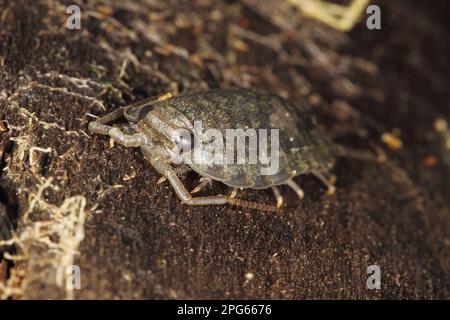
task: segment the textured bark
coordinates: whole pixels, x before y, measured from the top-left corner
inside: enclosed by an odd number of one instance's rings
[[[19,298],[339,298],[448,298],[450,293],[450,171],[449,133],[442,126],[434,127],[437,119],[449,120],[449,82],[448,1],[375,1],[382,7],[382,31],[368,31],[362,22],[349,35],[333,31],[317,22],[305,19],[282,26],[283,16],[270,17],[252,1],[147,1],[79,4],[83,12],[81,30],[66,29],[66,7],[74,1],[0,1],[0,116],[9,131],[1,133],[1,200],[14,227],[17,241],[14,253],[25,258],[8,271],[14,291],[11,296]],[[229,206],[209,207],[189,207],[181,204],[168,184],[155,185],[159,177],[137,150],[110,145],[107,138],[87,134],[87,123],[93,119],[90,114],[102,115],[122,105],[169,92],[175,95],[202,89],[238,85],[264,89],[321,110],[323,123],[332,131],[349,131],[338,140],[351,148],[370,149],[371,142],[383,146],[389,158],[383,165],[340,158],[333,172],[337,177],[337,193],[326,197],[324,187],[310,175],[296,179],[307,193],[301,204],[289,188],[282,188],[286,206],[280,215]],[[61,266],[78,265],[81,271],[81,290],[67,290],[61,280]],[[366,289],[367,266],[377,264],[382,270],[382,290]],[[404,147],[393,151],[381,142],[379,135],[397,128]],[[258,201],[273,201],[270,191],[242,191],[237,196]],[[217,182],[203,194],[226,192],[226,188]],[[182,180],[193,188],[199,177],[190,173]],[[50,230],[31,232],[43,221]]]

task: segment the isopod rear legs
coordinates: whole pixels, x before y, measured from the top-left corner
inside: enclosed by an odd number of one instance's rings
[[[304,198],[304,193],[300,186],[295,182],[291,179],[292,180],[288,180],[286,183],[290,188],[294,190],[300,199],[300,200]]]
[[[227,197],[230,199],[234,199],[236,197],[238,190],[238,188],[233,188],[229,196]]]
[[[327,195],[331,195],[335,193],[336,189],[336,188],[333,183],[335,179],[334,175],[333,177],[329,179],[322,173],[318,171],[312,171],[312,174],[322,182],[328,189],[326,193]]]
[[[283,198],[280,193],[279,189],[275,186],[272,186],[271,188],[276,198],[276,207],[279,208],[281,207],[283,202]]]

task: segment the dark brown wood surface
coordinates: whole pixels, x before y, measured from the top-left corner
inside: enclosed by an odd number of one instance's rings
[[[443,125],[449,118],[448,2],[444,1],[374,1],[382,7],[382,30],[368,31],[362,22],[350,34],[342,34],[308,18],[282,28],[283,16],[267,17],[267,8],[258,8],[255,1],[118,1],[108,6],[96,0],[82,5],[81,31],[66,29],[66,7],[74,1],[0,1],[0,115],[9,131],[0,133],[2,141],[1,202],[6,204],[18,239],[15,254],[24,258],[7,273],[18,278],[11,282],[18,298],[275,298],[292,299],[315,298],[448,298],[450,293],[450,188],[448,132]],[[280,215],[233,207],[190,207],[182,205],[167,183],[155,184],[159,177],[137,150],[110,145],[107,138],[87,134],[87,123],[94,118],[90,114],[101,115],[122,105],[169,92],[175,95],[203,89],[235,85],[265,89],[323,111],[323,123],[332,131],[349,131],[338,140],[351,148],[370,149],[371,143],[383,147],[389,160],[382,164],[340,158],[333,172],[337,177],[337,193],[326,197],[324,187],[310,175],[297,180],[307,194],[301,204],[288,188],[281,188],[287,205]],[[81,268],[81,290],[65,290],[57,268],[74,264]],[[382,269],[381,290],[366,289],[367,266],[376,264]],[[269,191],[243,191],[237,196],[258,201],[275,201]],[[394,150],[381,142],[382,133],[398,133],[404,147]],[[199,177],[190,173],[182,180],[193,189]],[[213,184],[204,194],[227,191],[221,184]],[[42,221],[47,229],[31,232]]]

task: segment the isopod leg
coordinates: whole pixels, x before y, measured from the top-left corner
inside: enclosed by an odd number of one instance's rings
[[[292,180],[288,180],[286,183],[290,188],[294,190],[300,199],[303,199],[304,197],[304,193],[303,191],[297,183]]]
[[[175,191],[177,195],[183,203],[190,205],[222,205],[227,203],[238,206],[268,211],[276,211],[277,208],[269,205],[247,201],[228,197],[222,195],[202,197],[192,197],[192,196],[181,182],[172,168],[168,168],[165,175],[171,184]]]
[[[227,203],[227,197],[222,195],[202,197],[192,197],[192,196],[179,179],[173,169],[169,167],[166,170],[165,175],[172,186],[175,192],[182,202],[189,205],[222,205]]]
[[[276,207],[279,208],[282,206],[283,200],[283,199],[280,193],[278,188],[276,186],[272,186],[271,188],[276,198],[277,204],[276,202]]]
[[[227,197],[230,199],[234,199],[236,197],[238,190],[238,188],[233,188],[229,196]]]
[[[192,169],[186,165],[184,164],[181,165],[173,169],[177,176],[183,176]],[[160,184],[168,180],[167,179],[164,175],[157,181],[157,184]],[[151,152],[146,152],[149,153]]]
[[[238,189],[234,189],[232,195],[228,197],[223,195],[200,197],[192,197],[192,196],[180,180],[175,171],[171,166],[160,158],[157,151],[144,145],[141,149],[145,157],[159,173],[166,177],[166,178],[172,186],[179,199],[184,203],[190,205],[222,205],[227,203],[238,206],[267,211],[278,211],[274,206],[237,199],[233,198]]]
[[[312,174],[322,182],[328,188],[327,193],[329,195],[331,195],[335,193],[336,189],[332,182],[328,179],[325,176],[325,175],[318,171],[313,171]]]
[[[201,178],[200,179],[200,183],[191,191],[191,195],[193,193],[196,193],[202,190],[206,185],[211,184],[212,180],[210,178],[203,177]]]

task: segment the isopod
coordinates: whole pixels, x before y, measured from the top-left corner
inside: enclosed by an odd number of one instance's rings
[[[145,158],[171,185],[182,202],[189,205],[221,205],[227,203],[266,210],[275,207],[264,204],[241,200],[235,197],[238,189],[245,188],[262,189],[271,188],[276,198],[276,208],[282,207],[283,198],[277,186],[286,185],[293,189],[300,199],[304,197],[304,192],[292,178],[301,175],[311,173],[326,185],[329,193],[334,193],[335,187],[327,177],[335,162],[334,145],[317,127],[314,117],[303,106],[295,106],[278,96],[251,89],[233,87],[225,89],[215,89],[162,100],[150,99],[118,109],[96,121],[89,122],[89,130],[93,133],[108,135],[116,142],[126,147],[140,147]],[[213,162],[214,152],[203,154],[202,159],[207,161],[199,163],[189,160],[186,156],[192,143],[189,138],[179,134],[181,128],[194,136],[194,121],[201,121],[204,129],[215,129],[224,134],[228,128],[243,129],[279,128],[279,169],[271,175],[261,175],[261,162],[249,163],[218,164]],[[219,195],[196,197],[192,195],[213,180],[221,182],[233,188],[230,195]],[[179,179],[178,173],[187,169],[195,170],[202,178],[200,184],[190,193]],[[126,134],[119,128],[106,124],[122,116],[129,122],[134,133]],[[181,145],[185,152],[181,156],[181,162],[174,163],[173,150]]]

